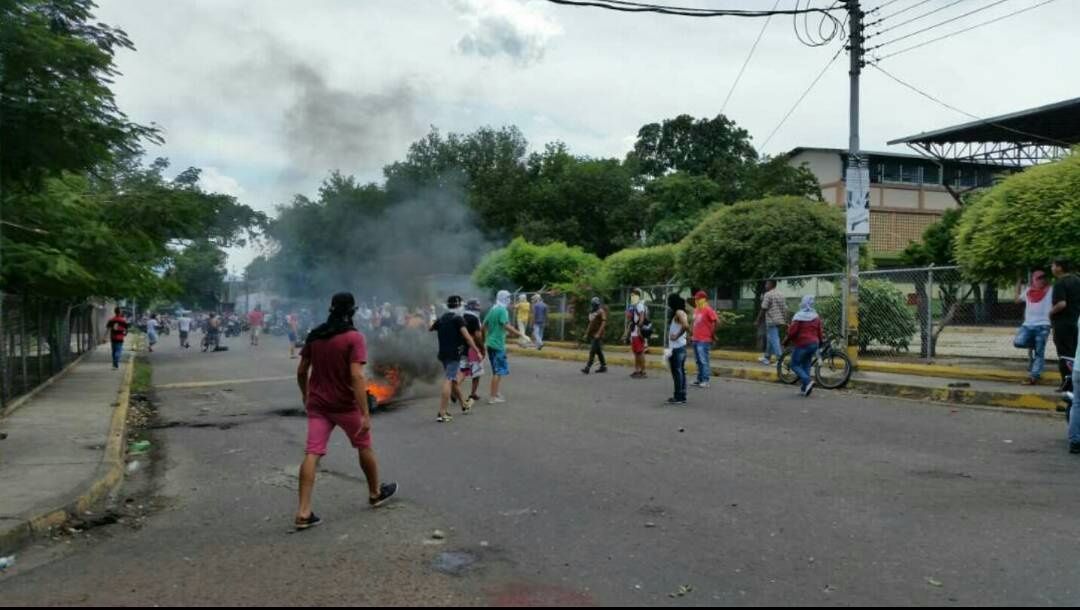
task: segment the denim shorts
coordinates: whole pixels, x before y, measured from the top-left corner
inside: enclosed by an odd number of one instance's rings
[[[510,370],[506,351],[488,347],[488,352],[489,358],[492,368],[492,375],[503,377],[510,375]]]
[[[456,381],[459,375],[461,362],[457,359],[453,360],[447,361],[442,361],[443,367],[444,367],[445,379],[452,381]]]

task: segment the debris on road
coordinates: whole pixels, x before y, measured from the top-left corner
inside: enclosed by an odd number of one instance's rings
[[[436,529],[432,534],[432,538],[436,540],[444,540],[446,537],[446,533],[441,530]]]
[[[134,473],[139,469],[140,465],[140,461],[133,461],[128,464],[126,471],[127,470],[128,475]]]
[[[931,577],[927,579],[927,583],[935,587],[942,587],[943,583]]]
[[[655,528],[656,526],[657,525],[653,522],[647,522],[643,525],[647,528]]]
[[[0,572],[4,571],[14,566],[16,559],[15,555],[4,557],[0,557]]]
[[[690,585],[682,585],[674,592],[669,594],[669,597],[672,598],[683,597],[693,591],[693,587]]]
[[[151,447],[150,441],[145,440],[141,440],[130,443],[129,448],[129,453],[136,455],[143,454],[149,451]]]

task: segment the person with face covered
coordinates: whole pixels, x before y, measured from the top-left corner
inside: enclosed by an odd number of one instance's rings
[[[709,305],[707,292],[699,291],[694,295],[695,307],[693,319],[693,344],[698,375],[696,381],[691,385],[700,389],[710,388],[710,376],[711,372],[710,353],[717,324],[719,319],[714,309]]]
[[[448,299],[446,313],[432,324],[430,331],[437,332],[439,345],[438,358],[444,368],[445,376],[440,403],[440,409],[436,421],[440,423],[450,422],[454,419],[447,411],[452,395],[461,406],[463,413],[468,413],[473,405],[473,400],[462,395],[459,379],[462,358],[467,354],[466,348],[476,351],[477,347],[467,327],[464,317],[464,310],[461,297],[455,295]]]
[[[500,392],[501,379],[510,374],[510,370],[507,355],[506,339],[507,333],[522,338],[523,334],[510,324],[509,308],[511,304],[511,295],[509,291],[503,290],[497,293],[496,304],[488,313],[484,321],[486,339],[485,344],[492,370],[491,393],[489,404],[498,404],[507,402]]]
[[[318,464],[327,451],[328,442],[335,427],[341,427],[358,453],[360,464],[368,483],[370,507],[379,507],[398,491],[397,483],[380,484],[377,461],[372,448],[371,425],[364,368],[368,359],[365,338],[353,325],[353,317],[356,311],[355,300],[351,293],[338,293],[333,297],[328,321],[311,331],[303,348],[297,374],[298,384],[307,413],[308,431],[305,458],[300,468],[299,504],[294,525],[297,530],[304,530],[320,524],[322,520],[312,511],[312,498]]]
[[[1032,273],[1031,286],[1025,290],[1022,284],[1017,287],[1017,302],[1025,302],[1025,319],[1014,340],[1014,347],[1033,349],[1033,357],[1029,369],[1029,377],[1021,383],[1025,385],[1037,385],[1045,365],[1045,350],[1051,334],[1050,314],[1052,306],[1051,290],[1044,271],[1039,270]]]
[[[599,359],[600,366],[597,370],[598,373],[607,373],[606,359],[603,350],[603,339],[607,324],[607,313],[599,297],[595,297],[591,300],[588,326],[586,332],[586,337],[591,343],[590,353],[588,363],[582,370],[583,374],[589,375],[595,359]]]
[[[801,395],[809,398],[816,384],[811,377],[811,363],[820,346],[824,341],[821,318],[814,308],[816,298],[812,295],[805,295],[802,300],[799,312],[794,315],[785,343],[791,342],[795,347],[791,357],[791,370],[797,374],[801,383]]]
[[[631,292],[630,305],[626,313],[626,324],[623,336],[624,341],[629,338],[635,362],[635,369],[630,377],[639,379],[647,377],[646,370],[646,360],[645,355],[648,345],[648,338],[646,334],[646,327],[648,320],[648,310],[642,298],[642,292],[640,288],[634,288]]]
[[[486,356],[483,350],[484,342],[483,324],[481,318],[481,311],[480,302],[476,299],[470,299],[465,306],[464,318],[468,332],[472,335],[476,348],[470,348],[466,356],[462,361],[462,380],[471,378],[472,382],[471,392],[469,398],[475,402],[480,400],[478,393],[480,382],[484,372],[484,361]]]

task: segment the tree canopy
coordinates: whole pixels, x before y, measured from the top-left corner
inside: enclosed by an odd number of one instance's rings
[[[966,207],[957,227],[954,243],[956,258],[968,276],[976,280],[1013,282],[1031,268],[1044,267],[1055,257],[1065,257],[1080,261],[1080,152],[1075,152],[1059,162],[1034,167],[1008,177],[978,197]]]
[[[694,285],[707,286],[723,283],[732,283],[750,278],[830,272],[842,269],[846,261],[843,211],[838,208],[798,197],[776,197],[740,203],[714,211],[682,241],[677,265],[682,276]]]
[[[569,283],[596,272],[601,264],[600,259],[578,247],[572,247],[559,242],[542,245],[532,244],[518,237],[504,248],[491,252],[483,258],[473,274],[474,281],[478,286],[491,289],[538,289],[545,285],[551,286],[556,284]]]

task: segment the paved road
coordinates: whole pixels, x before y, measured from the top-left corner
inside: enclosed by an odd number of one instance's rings
[[[0,582],[0,604],[671,604],[714,605],[815,604],[1077,604],[1080,597],[1080,460],[1065,453],[1062,421],[1048,417],[867,398],[823,391],[804,401],[791,388],[741,381],[718,381],[710,391],[694,393],[689,408],[661,407],[670,385],[667,379],[630,380],[623,369],[584,378],[573,363],[515,358],[505,406],[481,406],[449,425],[436,424],[433,399],[419,397],[375,418],[375,442],[385,475],[404,487],[393,509],[367,510],[361,473],[343,436],[335,437],[316,490],[316,507],[326,524],[307,533],[289,534],[304,436],[290,360],[281,341],[268,337],[259,349],[234,340],[232,351],[217,354],[181,353],[169,344],[153,354],[156,385],[224,381],[220,386],[157,389],[156,464],[127,484],[128,506],[158,507],[144,520],[102,527],[22,553],[19,569]],[[693,588],[684,598],[668,597],[685,584]],[[448,533],[442,545],[430,537],[435,528]]]

